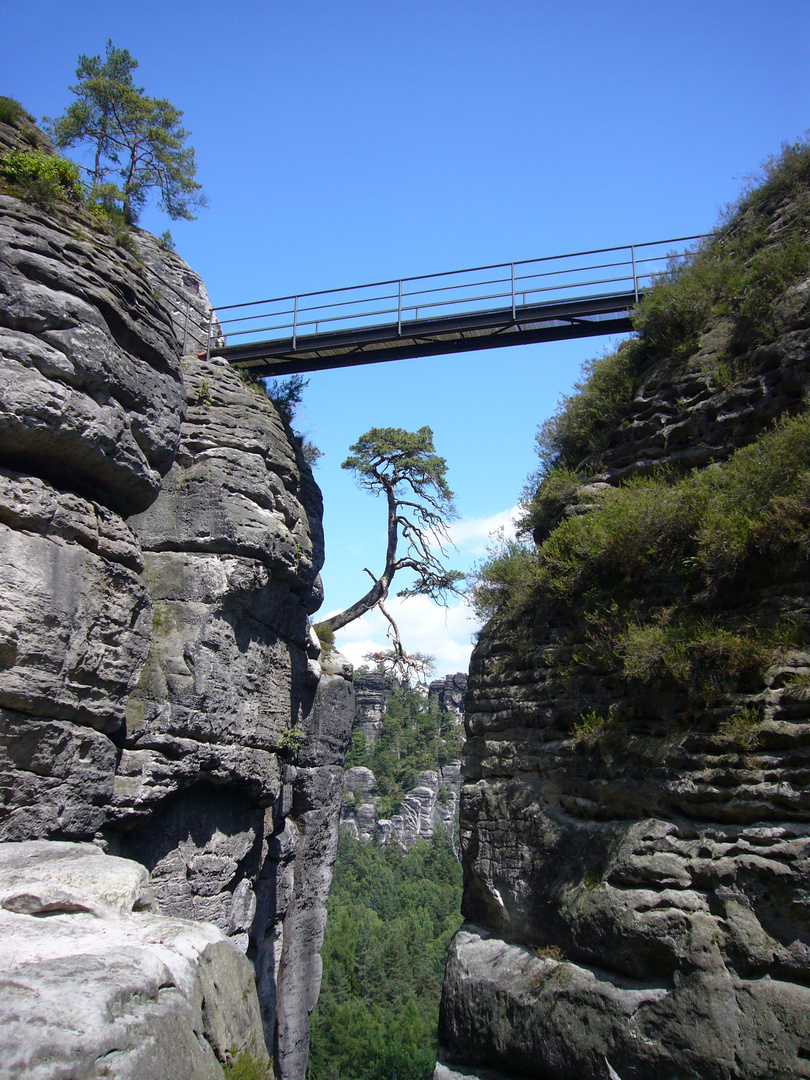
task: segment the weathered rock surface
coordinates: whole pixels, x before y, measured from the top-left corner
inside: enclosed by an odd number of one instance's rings
[[[467,673],[458,672],[430,682],[428,692],[428,699],[431,704],[435,704],[439,712],[446,713],[454,713],[459,722],[463,722],[468,679]]]
[[[341,826],[356,838],[385,844],[392,841],[404,847],[412,846],[418,839],[431,839],[439,827],[454,839],[457,834],[458,802],[461,785],[461,761],[450,761],[437,770],[420,771],[414,788],[405,794],[396,814],[390,818],[380,816],[376,779],[372,770],[364,766],[351,767],[345,771]],[[356,710],[353,730],[362,734],[368,747],[377,742],[388,701],[392,694],[390,679],[383,674],[361,671],[354,675]],[[463,721],[467,674],[457,673],[431,682],[428,693],[428,703],[460,730]]]
[[[472,657],[467,707],[460,822],[465,876],[463,911],[466,922],[451,947],[444,984],[437,1080],[467,1077],[610,1080],[768,1080],[777,1076],[810,1077],[810,801],[807,784],[810,761],[810,650],[799,644],[758,676],[728,673],[699,704],[686,686],[629,683],[605,662],[587,660],[594,633],[572,603],[560,603],[549,589],[515,627],[485,628]],[[599,513],[601,486],[664,466],[676,471],[721,461],[767,428],[775,417],[798,410],[810,379],[810,349],[806,313],[797,301],[795,319],[778,342],[737,357],[738,375],[731,390],[698,370],[728,345],[729,330],[721,323],[703,338],[701,355],[685,366],[651,370],[605,452],[586,463],[599,482],[578,489],[564,514]],[[710,609],[752,628],[781,611],[805,643],[810,622],[810,578],[805,554],[741,580]],[[584,716],[617,717],[614,732],[588,746],[571,735]],[[722,730],[725,719],[746,714],[757,718],[756,738],[747,743]],[[634,609],[641,620],[648,600],[641,582]],[[550,519],[538,541],[557,525]]]
[[[143,509],[154,498],[176,451],[184,399],[177,344],[165,302],[156,295],[148,274],[117,248],[113,240],[101,231],[88,232],[73,219],[54,215],[0,194],[0,290],[4,298],[0,314],[0,454],[5,465],[36,474],[59,487],[80,492],[119,511]]]
[[[31,1080],[65,1080],[105,1076],[122,1080],[212,1080],[223,1075],[222,1064],[237,1050],[267,1062],[253,969],[214,926],[163,917],[157,911],[143,866],[104,855],[95,845],[35,841],[0,845],[0,1051],[3,1075]]]
[[[367,744],[373,744],[378,738],[385,709],[391,694],[385,675],[375,672],[358,672],[354,679],[356,706],[355,728],[365,736]]]
[[[46,213],[3,195],[0,294],[0,521],[4,558],[0,563],[0,840],[95,840],[146,865],[166,913],[214,923],[256,962],[265,1027],[283,1077],[304,1077],[310,1012],[318,993],[320,944],[340,810],[341,769],[354,710],[349,668],[337,654],[324,658],[307,619],[323,599],[318,573],[323,557],[320,493],[294,439],[267,398],[246,387],[224,363],[180,357],[182,343],[196,353],[208,334],[208,298],[198,276],[146,234],[135,233],[141,262],[79,212]]]

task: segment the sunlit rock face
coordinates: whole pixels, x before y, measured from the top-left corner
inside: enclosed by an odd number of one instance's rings
[[[114,1080],[151,1080],[158,1062],[161,1074],[182,1076],[185,1080],[222,1080],[224,1065],[234,1053],[248,1053],[257,1063],[268,1062],[251,965],[214,926],[159,915],[149,885],[148,875],[142,865],[106,855],[92,844],[30,841],[0,845],[0,958],[0,1045],[6,1074],[37,1080],[56,1080],[69,1076],[106,1076]]]
[[[377,672],[358,672],[354,679],[356,706],[355,726],[364,737],[368,746],[375,743],[378,738],[385,709],[391,693],[385,676]]]
[[[539,1078],[546,1080],[674,1080],[690,1076],[720,1080],[810,1076],[810,927],[806,901],[810,891],[810,714],[808,630],[810,623],[810,577],[806,557],[792,549],[783,560],[761,565],[711,608],[754,629],[776,610],[801,631],[757,679],[729,672],[699,709],[684,687],[622,682],[621,672],[588,660],[594,629],[576,605],[542,592],[518,625],[484,628],[472,657],[468,692],[460,824],[465,879],[462,928],[451,946],[443,990],[437,1080]],[[780,341],[741,355],[739,385],[721,391],[709,377],[660,364],[643,383],[604,452],[587,462],[598,482],[579,489],[562,515],[599,514],[599,489],[654,468],[711,467],[767,429],[775,417],[800,411],[810,376],[807,283],[788,298],[793,314]],[[573,737],[582,715],[610,716],[622,710],[614,736],[588,744]],[[723,720],[747,712],[758,717],[757,738],[748,745],[722,733]],[[703,337],[700,364],[728,344],[728,328],[719,323]],[[650,599],[639,581],[637,598],[639,619]]]
[[[265,1021],[276,1034],[275,1057],[283,1077],[304,1076],[308,1043],[308,1016],[316,1000],[320,981],[319,950],[325,924],[325,908],[335,851],[343,762],[354,709],[349,670],[336,653],[324,667],[307,617],[322,600],[318,572],[323,560],[320,493],[298,449],[267,396],[245,385],[222,361],[184,360],[189,407],[176,459],[153,506],[130,521],[143,546],[154,628],[149,656],[127,706],[127,729],[109,818],[113,848],[148,865],[159,902],[171,913],[212,921],[235,937],[255,960]],[[285,741],[291,727],[300,732],[300,746]]]
[[[323,599],[318,573],[323,557],[320,493],[297,442],[267,397],[244,384],[223,362],[200,359],[211,323],[207,294],[197,274],[146,234],[134,232],[135,255],[77,210],[44,211],[3,194],[0,260],[0,647],[0,841],[91,839],[149,868],[162,911],[215,923],[256,965],[265,1028],[281,1077],[304,1077],[308,1044],[308,1018],[320,985],[319,956],[341,801],[342,765],[354,710],[349,668],[336,653],[326,663],[308,621]]]

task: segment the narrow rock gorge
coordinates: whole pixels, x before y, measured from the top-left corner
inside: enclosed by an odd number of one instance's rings
[[[134,860],[150,872],[155,907],[167,916],[213,923],[253,963],[265,1032],[280,1078],[304,1078],[310,1021],[320,982],[320,950],[342,798],[342,765],[355,711],[350,668],[336,652],[324,656],[308,619],[322,601],[319,571],[323,561],[322,498],[296,438],[263,391],[244,383],[225,363],[196,357],[209,322],[210,304],[200,277],[148,234],[133,229],[122,237],[69,204],[44,205],[0,192],[0,758],[0,839],[9,845],[35,841],[92,843],[118,859]],[[218,1076],[216,1059],[207,1051],[204,1075]],[[14,129],[1,124],[4,146],[14,141]],[[126,1007],[137,1010],[140,991],[133,990]]]
[[[524,525],[537,545],[508,545],[478,581],[479,604],[490,619],[475,648],[470,671],[461,802],[465,923],[452,944],[443,989],[437,1079],[535,1077],[544,1080],[720,1080],[810,1076],[810,806],[807,783],[810,760],[810,567],[808,563],[807,394],[810,381],[810,154],[806,147],[785,156],[682,273],[669,275],[640,307],[637,339],[591,367],[589,377],[540,435],[546,465],[528,500]]]

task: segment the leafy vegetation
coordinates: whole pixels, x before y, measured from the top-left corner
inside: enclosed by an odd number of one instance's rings
[[[506,542],[478,571],[472,597],[478,616],[505,624],[517,624],[541,598],[571,610],[576,607],[587,627],[588,659],[620,670],[626,679],[649,683],[665,679],[686,688],[692,697],[712,697],[728,679],[744,679],[770,665],[777,651],[802,643],[801,628],[764,610],[752,627],[739,620],[724,598],[744,593],[748,580],[789,559],[806,559],[810,548],[810,414],[783,420],[754,443],[737,450],[728,461],[677,480],[666,477],[637,479],[599,494],[599,511],[563,520],[538,549],[517,541]]]
[[[267,1065],[257,1060],[251,1055],[245,1052],[241,1052],[235,1056],[222,1067],[226,1080],[273,1080],[274,1075],[272,1065]]]
[[[49,122],[49,130],[60,150],[79,145],[89,148],[93,158],[93,165],[87,168],[90,190],[90,201],[110,211],[119,205],[127,225],[134,223],[152,191],[159,192],[159,207],[171,218],[193,219],[192,209],[205,205],[200,184],[195,180],[196,168],[193,148],[185,146],[189,133],[179,125],[183,113],[166,100],[149,97],[133,83],[132,72],[139,65],[128,51],[116,48],[110,39],[104,57],[80,55],[76,74],[78,83],[70,88],[75,99],[61,116]]]
[[[80,203],[83,194],[78,167],[68,160],[58,155],[46,153],[35,148],[16,147],[0,156],[0,178],[14,193],[38,203],[48,205],[58,201]]]
[[[604,449],[638,386],[641,374],[654,363],[683,364],[694,358],[703,333],[712,319],[727,318],[732,326],[731,347],[736,350],[774,340],[784,326],[785,296],[810,270],[810,143],[798,142],[787,146],[763,166],[762,175],[726,214],[718,227],[685,259],[675,263],[653,283],[634,314],[635,337],[616,350],[586,364],[583,379],[569,396],[563,397],[556,413],[541,426],[536,439],[540,468],[530,482],[536,488],[553,468],[580,470],[585,458]],[[774,210],[783,211],[774,226]],[[734,370],[730,356],[725,370]]]
[[[0,95],[0,122],[4,123],[10,126],[17,126],[21,123],[25,122],[33,124],[35,121],[33,116],[27,112],[21,104],[15,98],[8,96]]]
[[[341,836],[328,908],[328,918],[323,950],[324,975],[319,1002],[313,1016],[308,1080],[431,1080],[436,1059],[438,1008],[446,954],[450,939],[460,925],[461,869],[448,844],[440,838],[420,842],[405,854],[393,844],[385,848],[351,839],[344,832]]]
[[[288,750],[294,755],[298,753],[306,740],[306,733],[296,724],[285,730],[282,735],[279,741],[279,748],[283,750]]]
[[[364,735],[357,730],[353,736],[346,762],[347,766],[365,766],[373,771],[377,784],[379,817],[387,818],[395,813],[404,795],[416,785],[418,772],[424,770],[436,770],[461,756],[462,739],[458,719],[452,714],[439,712],[435,704],[430,704],[423,693],[389,676],[389,686],[392,692],[381,721],[380,735],[373,746],[367,746]]]

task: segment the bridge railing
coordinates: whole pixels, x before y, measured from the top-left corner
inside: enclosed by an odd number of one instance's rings
[[[455,316],[498,311],[515,320],[523,313],[540,305],[589,298],[632,295],[636,301],[653,279],[687,257],[698,235],[665,240],[470,268],[222,306],[212,309],[212,324],[217,328],[209,337],[209,353],[215,336],[218,344],[235,345],[261,341],[291,341],[293,351],[305,337],[309,346],[317,336],[352,330],[396,326],[396,334],[418,331],[418,323]]]

